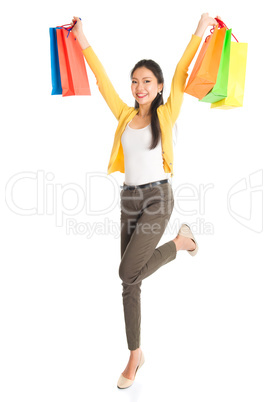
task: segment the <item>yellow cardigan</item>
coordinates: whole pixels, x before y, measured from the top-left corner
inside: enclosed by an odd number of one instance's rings
[[[170,173],[173,177],[173,152],[172,129],[178,117],[183,99],[184,90],[190,64],[196,53],[202,38],[193,34],[191,39],[182,57],[178,63],[172,81],[170,94],[165,104],[158,107],[157,112],[159,120],[161,132],[163,163],[164,171]],[[129,106],[121,100],[108,77],[104,68],[93,50],[91,45],[82,51],[89,66],[96,77],[97,85],[101,93],[115,117],[118,121],[118,125],[114,137],[114,141],[109,161],[107,174],[117,171],[124,173],[124,156],[121,138],[126,126],[133,118],[137,114],[139,110]]]

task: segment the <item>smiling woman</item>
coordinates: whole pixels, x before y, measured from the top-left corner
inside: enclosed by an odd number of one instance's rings
[[[122,293],[126,335],[130,356],[128,364],[120,376],[117,384],[118,388],[126,388],[133,384],[137,370],[144,364],[144,356],[140,346],[140,324],[141,320],[140,297],[142,280],[152,274],[158,269],[176,258],[177,250],[187,250],[193,257],[197,253],[198,247],[189,225],[183,224],[175,238],[156,248],[165,230],[171,215],[174,205],[173,189],[166,175],[170,173],[173,177],[173,161],[172,130],[179,114],[183,98],[188,68],[197,51],[206,28],[210,25],[214,25],[218,23],[206,13],[201,16],[198,26],[176,68],[172,81],[170,94],[165,104],[162,93],[164,85],[163,73],[159,65],[151,59],[140,60],[131,71],[131,89],[135,102],[135,107],[130,107],[119,97],[107,75],[105,70],[83,33],[81,20],[75,16],[73,20],[73,31],[79,42],[86,60],[94,74],[100,91],[111,110],[118,121],[118,125],[114,138],[114,142],[108,167],[108,174],[117,171],[125,173],[127,184],[125,182],[120,193],[121,219],[120,218],[121,262],[119,268],[119,275],[122,280]]]

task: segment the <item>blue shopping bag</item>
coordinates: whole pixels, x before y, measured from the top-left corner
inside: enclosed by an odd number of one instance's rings
[[[63,94],[62,93],[62,89],[60,72],[59,61],[58,50],[57,39],[56,28],[49,28],[50,40],[50,44],[51,66],[51,70],[52,90],[51,95]]]

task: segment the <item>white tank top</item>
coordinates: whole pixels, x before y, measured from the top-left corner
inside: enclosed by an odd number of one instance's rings
[[[162,148],[161,137],[156,147],[152,150],[149,149],[152,141],[152,137],[151,122],[149,125],[141,129],[136,129],[130,128],[128,123],[122,135],[121,139],[124,155],[125,179],[125,185],[138,185],[169,178],[169,173],[164,171],[162,153]]]

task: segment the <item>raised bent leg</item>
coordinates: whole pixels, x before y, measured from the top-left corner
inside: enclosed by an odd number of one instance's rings
[[[159,212],[159,203],[151,203],[139,218],[121,260],[119,268],[119,275],[123,282],[130,285],[135,285],[153,273],[162,266],[175,259],[177,254],[176,246],[173,240],[169,241],[157,248],[156,247],[160,240],[167,226],[171,213],[170,209],[165,210],[166,207],[164,203],[161,206],[161,212]]]

